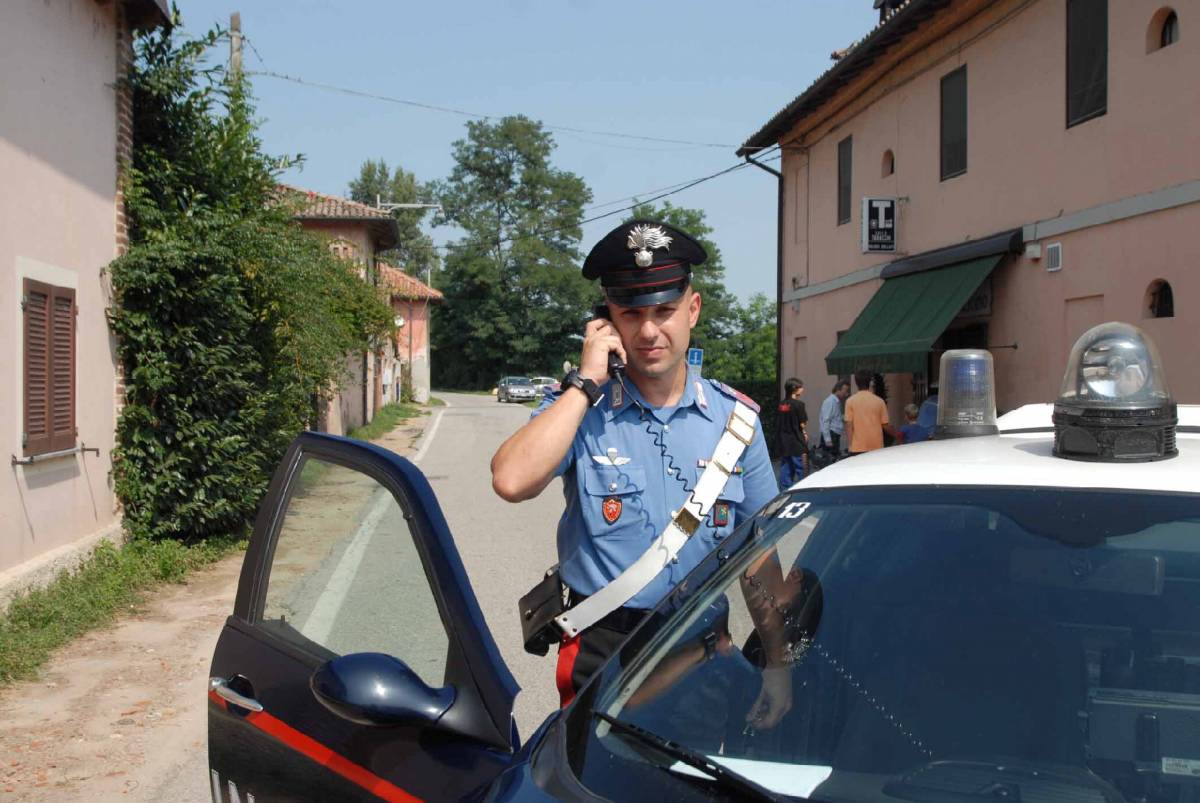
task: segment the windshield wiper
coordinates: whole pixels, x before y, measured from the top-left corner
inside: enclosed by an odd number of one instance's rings
[[[780,801],[779,797],[764,787],[744,776],[731,770],[701,754],[659,735],[633,724],[599,711],[592,711],[595,717],[609,724],[614,731],[633,737],[644,744],[703,773],[719,784],[744,796],[759,800],[772,801]]]

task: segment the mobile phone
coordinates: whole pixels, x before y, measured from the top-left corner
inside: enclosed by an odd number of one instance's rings
[[[615,351],[610,351],[608,355],[608,372],[611,378],[619,381],[624,375],[626,365]],[[593,319],[597,318],[611,321],[607,303],[599,303],[593,307]]]

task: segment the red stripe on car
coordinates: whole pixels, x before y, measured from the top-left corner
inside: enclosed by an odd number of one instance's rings
[[[421,799],[408,793],[363,767],[353,762],[273,716],[264,712],[250,712],[244,717],[248,722],[269,735],[380,798],[395,803],[421,803]],[[215,703],[228,711],[229,705],[213,691],[207,696]]]

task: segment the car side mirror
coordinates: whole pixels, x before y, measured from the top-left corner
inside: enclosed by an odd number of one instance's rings
[[[457,693],[452,685],[437,689],[429,687],[402,661],[392,656],[379,653],[353,653],[330,660],[319,667],[310,678],[310,686],[318,701],[337,715],[354,722],[367,725],[432,725],[437,723],[454,702]]]

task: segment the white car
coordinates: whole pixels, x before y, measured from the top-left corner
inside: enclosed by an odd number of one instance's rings
[[[529,378],[540,394],[547,389],[553,391],[557,391],[560,385],[560,381],[551,377],[545,376],[534,376]]]

